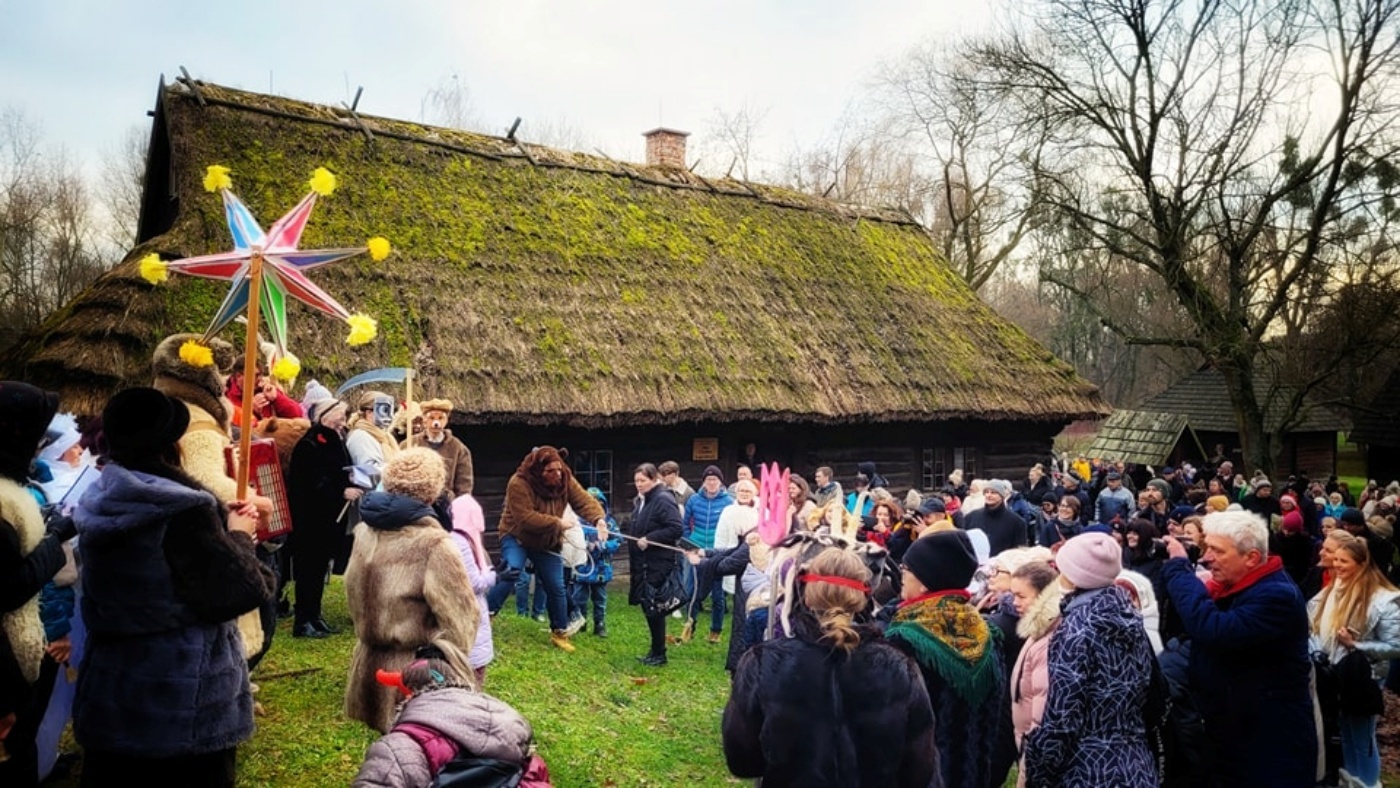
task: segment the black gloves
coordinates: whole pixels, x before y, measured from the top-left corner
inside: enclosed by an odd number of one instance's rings
[[[70,516],[57,515],[49,518],[46,523],[46,529],[47,533],[55,535],[59,542],[63,542],[73,538],[77,535],[76,525]]]

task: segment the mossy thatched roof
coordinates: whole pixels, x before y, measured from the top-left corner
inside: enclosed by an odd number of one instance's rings
[[[413,365],[426,393],[451,397],[467,423],[571,424],[580,426],[746,420],[839,423],[965,419],[1063,421],[1107,412],[1095,388],[1014,325],[998,316],[942,262],[927,234],[903,213],[847,207],[792,191],[537,147],[481,135],[347,113],[325,106],[200,84],[198,97],[186,86],[163,88],[159,101],[142,220],[143,241],[126,260],[5,355],[6,373],[62,390],[71,408],[92,412],[115,389],[149,380],[149,354],[159,339],[175,331],[203,331],[227,285],[179,277],[154,287],[139,278],[136,261],[153,250],[169,258],[226,250],[230,245],[218,198],[200,187],[204,168],[215,163],[231,167],[235,189],[266,226],[302,197],[311,170],[326,165],[340,177],[337,193],[316,205],[302,248],[356,245],[375,234],[390,237],[396,252],[382,264],[363,257],[314,271],[311,277],[351,309],[377,317],[381,337],[360,349],[344,345],[344,327],[295,303],[291,310],[291,346],[303,361],[303,376],[332,384],[372,367]]]

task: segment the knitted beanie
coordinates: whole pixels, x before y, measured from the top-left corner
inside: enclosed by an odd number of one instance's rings
[[[1229,498],[1224,495],[1215,495],[1208,498],[1206,502],[1207,512],[1216,512],[1225,511],[1230,504]]]
[[[709,465],[705,469],[702,475],[702,481],[711,476],[717,477],[722,485],[724,482],[724,477],[720,467],[713,465]]]
[[[1061,574],[1077,588],[1083,590],[1097,589],[1111,585],[1122,570],[1122,549],[1113,537],[1098,533],[1084,533],[1067,540],[1055,556],[1055,563]]]
[[[404,450],[388,460],[384,467],[382,476],[384,491],[427,503],[435,501],[446,487],[446,471],[441,456],[428,447],[417,447]]]
[[[302,403],[303,408],[312,424],[319,424],[321,418],[340,402],[326,387],[314,379],[307,383]]]
[[[1003,500],[1011,498],[1013,490],[1011,483],[1003,479],[993,479],[986,481],[983,488],[984,492],[989,491],[996,492]]]
[[[906,552],[903,559],[904,566],[931,592],[966,588],[970,583],[979,564],[975,550],[967,533],[959,530],[925,534],[913,543]]]

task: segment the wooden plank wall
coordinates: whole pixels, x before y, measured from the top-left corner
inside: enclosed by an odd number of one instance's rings
[[[531,448],[546,444],[578,451],[609,450],[613,452],[613,513],[624,526],[630,519],[633,469],[642,462],[678,461],[683,477],[697,489],[705,466],[716,463],[730,483],[745,442],[756,443],[761,460],[778,462],[811,481],[816,467],[829,464],[845,489],[853,489],[858,462],[873,460],[898,496],[919,485],[923,448],[971,447],[976,451],[978,476],[1022,481],[1032,464],[1047,460],[1058,424],[983,422],[947,422],[832,427],[807,425],[721,424],[591,430],[513,426],[453,426],[453,430],[472,450],[475,474],[474,491],[486,514],[488,549],[496,551],[496,534],[506,483]],[[719,438],[719,460],[711,462],[691,459],[693,438]],[[619,574],[626,572],[625,558],[615,563]]]

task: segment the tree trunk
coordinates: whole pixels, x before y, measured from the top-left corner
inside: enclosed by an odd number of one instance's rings
[[[1274,454],[1265,424],[1264,412],[1259,402],[1254,384],[1255,375],[1253,361],[1247,354],[1240,358],[1234,358],[1220,362],[1219,368],[1224,378],[1238,426],[1245,467],[1239,469],[1247,478],[1257,470],[1271,477],[1274,473]]]

